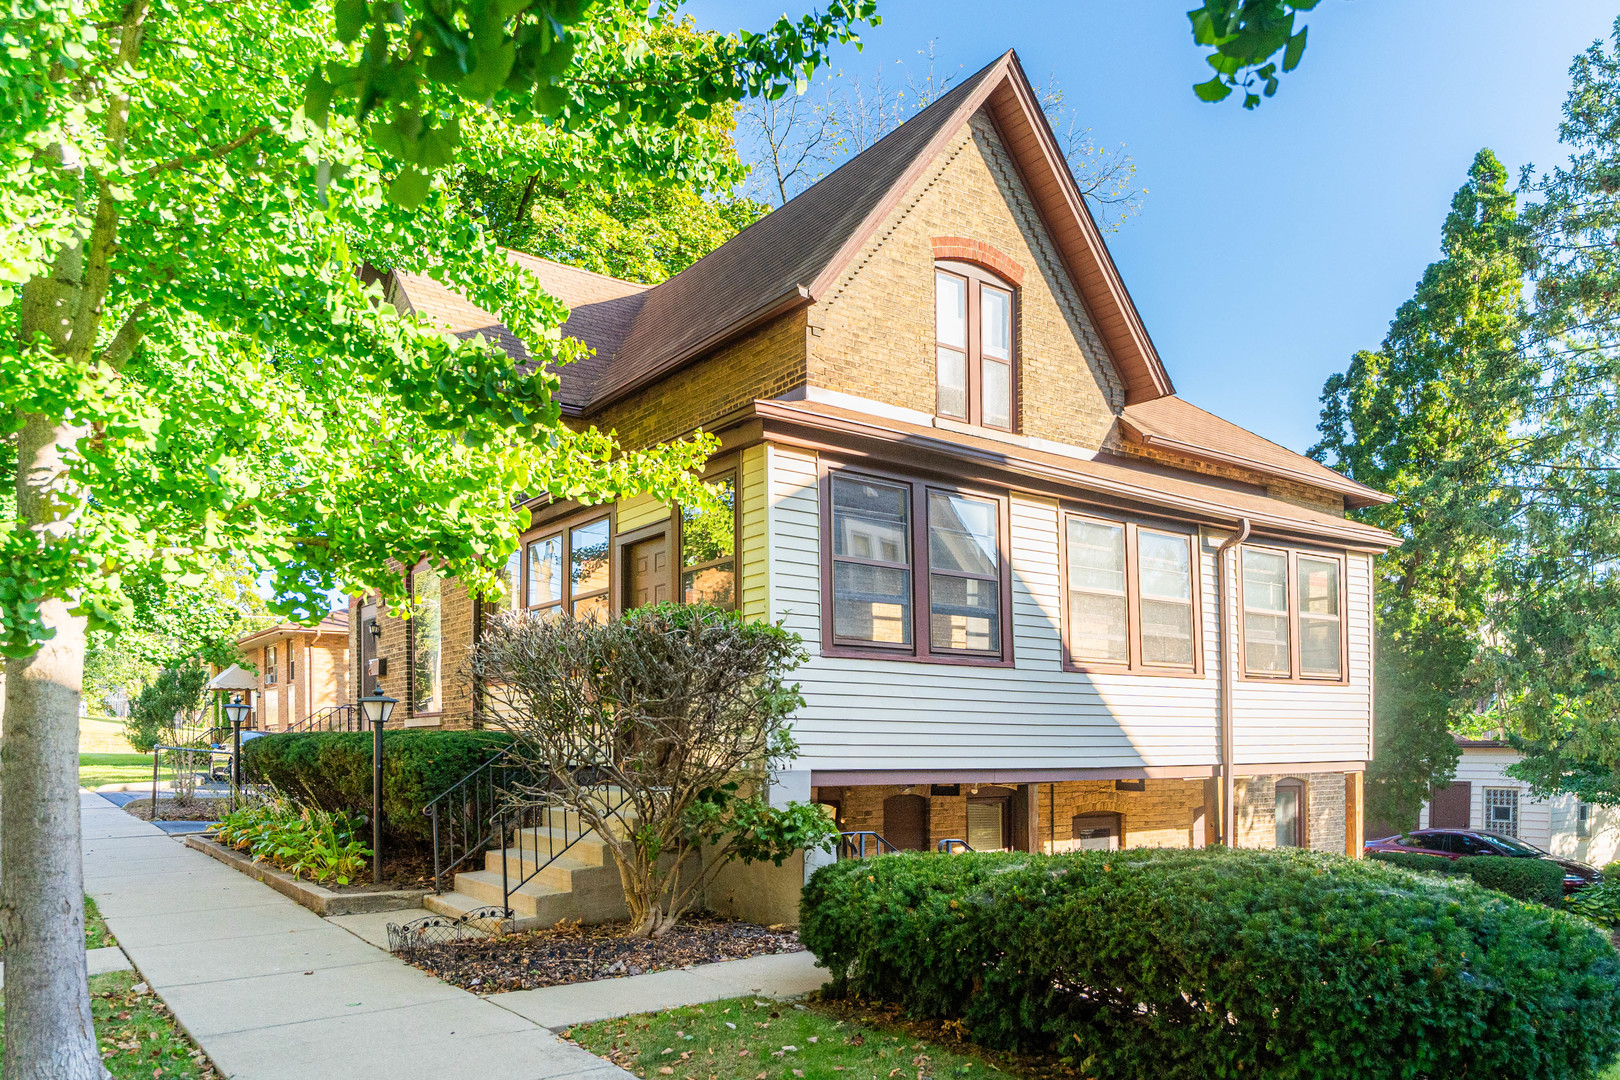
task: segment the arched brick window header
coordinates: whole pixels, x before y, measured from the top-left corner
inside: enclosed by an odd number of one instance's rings
[[[1021,285],[1024,270],[1019,263],[993,246],[980,240],[956,236],[940,236],[932,238],[934,260],[956,260],[972,263],[991,270],[1015,286]]]

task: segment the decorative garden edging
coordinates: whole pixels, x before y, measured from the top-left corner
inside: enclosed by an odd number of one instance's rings
[[[359,914],[420,908],[429,890],[397,890],[370,892],[342,893],[296,878],[264,862],[255,862],[249,857],[201,834],[186,837],[186,844],[255,879],[322,916]]]

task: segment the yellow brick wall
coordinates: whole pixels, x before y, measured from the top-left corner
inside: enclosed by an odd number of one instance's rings
[[[1232,465],[1211,462],[1111,438],[1106,447],[1113,453],[1190,472],[1249,484],[1280,500],[1324,513],[1343,516],[1345,511],[1343,495],[1329,490],[1278,479],[1256,471]]]
[[[1275,794],[1277,781],[1289,775],[1306,783],[1306,813],[1309,824],[1308,845],[1312,850],[1343,853],[1346,847],[1345,802],[1346,787],[1343,773],[1300,773],[1245,777],[1241,775],[1234,780],[1238,846],[1248,848],[1274,848],[1276,844]]]
[[[1016,169],[989,120],[981,113],[963,128],[879,228],[871,245],[811,312],[810,384],[932,414],[936,404],[933,236],[963,236],[988,243],[1018,263],[1025,273],[1019,290],[1020,430],[1026,434],[1091,448],[1100,447],[1124,398],[1122,385]]]

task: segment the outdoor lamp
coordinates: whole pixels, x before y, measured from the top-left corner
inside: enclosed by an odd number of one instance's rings
[[[373,884],[381,885],[383,876],[382,865],[383,858],[381,825],[383,785],[383,728],[391,715],[398,700],[384,694],[379,685],[371,695],[359,700],[365,719],[372,724],[374,733],[373,752],[372,833]]]
[[[375,725],[387,723],[397,703],[397,699],[383,694],[380,687],[373,690],[372,695],[360,699],[359,703],[368,722]]]
[[[251,710],[250,705],[240,700],[239,696],[222,706],[228,720],[235,726],[239,726],[245,723]]]

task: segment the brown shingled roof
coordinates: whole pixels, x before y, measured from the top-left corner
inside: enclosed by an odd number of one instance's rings
[[[1348,478],[1338,472],[1197,407],[1176,396],[1172,395],[1126,406],[1119,418],[1127,440],[1200,459],[1245,467],[1341,494],[1351,508],[1387,504],[1394,498]]]

